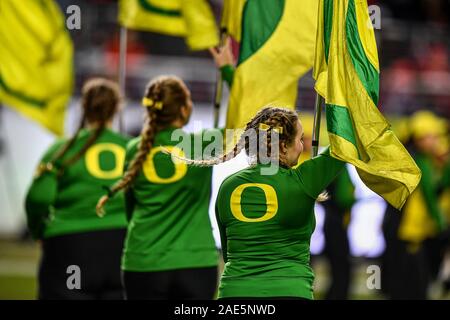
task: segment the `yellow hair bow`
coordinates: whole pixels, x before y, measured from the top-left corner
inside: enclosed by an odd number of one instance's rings
[[[279,134],[283,134],[283,127],[277,126],[279,127],[272,127],[264,123],[260,123],[259,125],[259,129],[264,131],[268,131],[271,128],[273,128],[271,129]]]
[[[142,100],[142,105],[145,107],[153,107],[159,110],[161,110],[163,107],[163,103],[160,101],[154,101],[154,100],[150,98],[144,97]]]

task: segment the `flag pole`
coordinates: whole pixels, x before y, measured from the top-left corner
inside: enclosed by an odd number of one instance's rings
[[[324,101],[323,97],[316,93],[316,98],[314,116],[314,121],[312,137],[312,156],[313,158],[317,156],[318,154],[319,146],[320,130],[321,120],[321,116],[322,108]]]
[[[223,81],[220,69],[217,69],[216,78],[215,92],[214,101],[214,128],[217,128],[219,123],[220,110],[223,91]],[[221,48],[224,44],[227,36],[227,29],[225,28],[221,28],[220,33],[220,41],[219,45]]]
[[[127,44],[127,28],[121,25],[120,31],[120,35],[119,68],[119,78],[118,76],[119,87],[125,101],[126,95],[126,66]],[[122,134],[124,131],[124,122],[123,117],[124,109],[122,109],[119,114],[119,130]],[[125,108],[125,106],[122,107]]]

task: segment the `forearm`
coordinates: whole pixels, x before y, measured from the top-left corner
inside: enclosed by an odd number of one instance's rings
[[[27,197],[25,204],[25,208],[27,220],[27,225],[31,235],[35,239],[41,239],[45,230],[46,225],[46,221],[49,215],[49,207],[38,204],[32,201]]]
[[[31,233],[34,238],[41,238],[51,209],[55,202],[57,197],[58,190],[57,173],[53,171],[44,171],[39,173],[33,180],[27,192],[25,199],[25,209],[27,217],[27,223]]]
[[[233,82],[234,72],[235,70],[233,66],[228,64],[226,65],[225,65],[220,68],[222,79],[227,82],[228,85],[230,89],[231,89]]]
[[[309,193],[311,197],[315,198],[329,186],[336,177],[345,167],[345,163],[337,159],[333,158],[330,154],[329,148],[326,148],[320,155],[305,162],[296,169],[295,169],[300,179]]]

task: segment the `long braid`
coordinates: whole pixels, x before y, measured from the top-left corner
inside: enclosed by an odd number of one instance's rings
[[[251,122],[249,122],[240,137],[238,142],[236,143],[231,151],[227,153],[224,153],[220,156],[209,159],[205,159],[201,160],[191,159],[177,155],[177,154],[166,149],[163,149],[164,152],[171,155],[172,157],[181,161],[189,165],[201,167],[208,167],[220,164],[230,160],[234,158],[245,148],[246,144],[246,133],[250,127]]]
[[[105,128],[105,123],[101,123],[95,130],[93,134],[91,134],[89,138],[80,150],[73,156],[69,159],[64,161],[62,165],[63,168],[71,165],[80,159],[86,152],[96,141],[104,130]]]
[[[294,124],[284,114],[285,111],[281,112],[279,108],[266,108],[261,111],[252,119],[247,124],[238,141],[230,152],[226,153],[214,158],[210,159],[197,160],[179,156],[173,152],[167,150],[163,150],[174,158],[184,162],[189,165],[201,167],[205,167],[212,166],[223,163],[232,159],[235,157],[245,148],[248,154],[251,141],[248,135],[251,129],[258,130],[259,123],[265,123],[284,127],[290,125],[292,128]],[[270,135],[272,128],[272,126],[267,133],[266,140],[262,142],[262,145],[269,155],[271,153],[271,142]],[[261,141],[257,141],[259,146]]]
[[[189,93],[182,81],[175,77],[162,76],[151,81],[147,88],[144,98],[152,102],[151,106],[147,106],[147,120],[141,132],[141,141],[137,152],[123,176],[113,187],[109,189],[108,194],[100,198],[96,208],[98,216],[103,216],[105,212],[103,208],[108,200],[121,190],[129,188],[142,169],[144,163],[154,144],[154,140],[157,132],[171,124],[174,120],[180,116],[180,108],[187,103]],[[157,103],[161,108],[156,107]]]
[[[101,217],[105,214],[104,209],[103,209],[108,200],[121,190],[129,188],[141,170],[144,163],[145,162],[150,151],[153,146],[156,133],[156,114],[151,109],[148,114],[146,124],[141,133],[142,138],[139,147],[138,151],[121,179],[111,187],[107,195],[102,196],[99,200],[96,207],[97,215]]]
[[[154,143],[156,122],[156,115],[151,110],[148,115],[147,122],[143,129],[141,133],[142,137],[139,147],[139,149],[131,163],[128,169],[121,180],[116,183],[111,189],[112,194],[114,194],[121,190],[129,187],[136,177],[140,171]]]

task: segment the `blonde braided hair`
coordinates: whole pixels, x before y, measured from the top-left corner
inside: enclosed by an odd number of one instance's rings
[[[186,106],[190,95],[188,89],[180,78],[173,76],[161,76],[154,79],[148,84],[143,101],[153,101],[148,105],[144,105],[147,111],[147,115],[145,123],[141,132],[141,139],[138,150],[123,176],[113,187],[108,190],[108,194],[100,198],[97,204],[96,209],[98,215],[103,217],[104,213],[103,207],[108,200],[121,190],[129,188],[142,169],[144,163],[154,144],[155,137],[158,132],[168,127],[174,121],[180,117],[180,111],[181,107]]]

